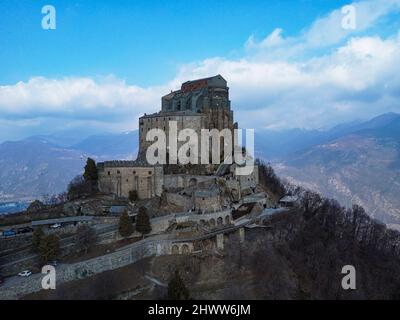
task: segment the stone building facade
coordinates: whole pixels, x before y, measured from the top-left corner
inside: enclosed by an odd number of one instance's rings
[[[155,142],[151,141],[146,141],[146,134],[152,129],[160,129],[165,132],[168,146],[170,129],[170,125],[172,122],[176,122],[176,126],[177,132],[188,128],[194,130],[198,136],[200,136],[202,128],[206,128],[207,124],[205,115],[188,111],[179,111],[175,112],[161,112],[150,115],[145,115],[139,119],[139,153],[138,158],[145,160],[147,148]],[[176,144],[178,149],[183,143],[184,142]]]
[[[135,190],[140,199],[144,199],[151,198],[155,196],[161,196],[163,188],[163,168],[160,166],[139,166],[138,162],[134,161],[107,161],[98,164],[99,188],[102,192],[115,194],[119,197],[129,197],[129,192]]]
[[[193,194],[193,199],[195,207],[195,210],[199,210],[199,211],[204,213],[207,212],[217,211],[221,210],[221,204],[219,190],[217,189],[197,189]]]

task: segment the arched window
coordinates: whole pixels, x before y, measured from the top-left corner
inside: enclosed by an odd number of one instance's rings
[[[172,254],[179,254],[179,247],[177,245],[173,245],[172,248]]]
[[[182,245],[181,250],[182,254],[188,254],[190,250],[189,251],[189,246],[187,244],[183,244],[185,245]]]
[[[215,227],[216,223],[214,218],[210,219],[209,224],[211,225],[209,226]]]

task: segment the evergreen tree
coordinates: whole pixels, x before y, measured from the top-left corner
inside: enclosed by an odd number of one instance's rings
[[[35,251],[39,250],[39,247],[41,242],[45,235],[41,227],[39,227],[35,229],[32,236],[32,245]]]
[[[168,299],[173,300],[185,300],[189,299],[189,292],[184,283],[177,270],[176,269],[174,275],[171,279],[168,284]]]
[[[94,160],[90,158],[88,158],[84,169],[83,179],[84,177],[84,182],[89,188],[89,193],[92,193],[98,191],[98,174],[96,164]]]
[[[119,232],[122,237],[129,237],[134,231],[133,225],[127,211],[126,211],[120,216],[119,223]]]
[[[142,234],[143,235],[148,234],[151,230],[150,220],[148,215],[147,213],[147,209],[143,206],[139,208],[139,210],[136,221],[136,230]]]
[[[83,175],[86,181],[96,181],[98,180],[98,176],[96,164],[94,160],[90,158],[88,158],[84,169],[84,175]]]
[[[60,247],[59,244],[59,238],[58,236],[53,234],[54,235],[49,235],[43,238],[42,239],[39,246],[39,255],[42,262],[45,263],[56,259],[59,254]]]

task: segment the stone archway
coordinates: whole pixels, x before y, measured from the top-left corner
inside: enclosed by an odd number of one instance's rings
[[[179,254],[179,249],[178,245],[173,245],[172,248],[171,252],[173,253],[171,254]]]
[[[183,254],[189,254],[190,250],[188,245],[187,244],[183,244],[181,248],[182,255]]]
[[[225,218],[225,224],[230,224],[231,222],[230,216],[228,214]]]
[[[231,192],[231,199],[235,202],[239,201],[240,199],[240,195],[238,190],[236,189],[232,189]]]
[[[212,217],[209,221],[209,225],[212,227],[215,227],[216,223],[215,219],[213,218]]]
[[[223,224],[223,218],[222,217],[218,217],[217,220],[217,225],[220,226]]]

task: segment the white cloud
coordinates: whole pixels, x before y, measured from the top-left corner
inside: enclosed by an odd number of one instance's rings
[[[251,35],[249,38],[246,42],[245,46],[248,50],[256,48],[257,49],[267,49],[279,46],[282,46],[285,42],[285,41],[282,36],[283,30],[280,28],[276,28],[275,30],[264,39],[258,43],[255,39],[254,35]]]
[[[268,59],[262,61],[249,58],[234,61],[222,58],[209,59],[183,71],[188,79],[220,73],[229,80],[232,103],[241,123],[245,126],[280,128],[294,127],[313,128],[330,126],[342,121],[348,121],[359,117],[366,118],[390,111],[400,112],[399,94],[400,88],[400,40],[396,37],[382,39],[378,37],[360,37],[351,39],[344,45],[327,55],[298,62],[272,61]],[[186,78],[181,73],[179,77]]]
[[[285,32],[279,28],[276,29],[264,39],[257,41],[252,34],[245,44],[248,50],[255,50],[255,54],[264,58],[292,58],[301,56],[312,53],[315,50],[340,44],[350,36],[355,36],[375,26],[379,21],[390,13],[400,13],[400,0],[366,0],[351,3],[355,10],[356,26],[355,30],[343,28],[342,22],[346,15],[341,8],[336,9],[325,16],[317,19],[298,36],[285,38],[281,35]]]
[[[41,77],[35,77],[26,82],[20,82],[15,85],[0,86],[0,109],[2,114],[17,116],[26,116],[42,114],[53,115],[66,114],[86,115],[91,114],[95,119],[97,111],[100,115],[109,114],[117,114],[129,111],[138,113],[149,108],[149,106],[158,104],[158,100],[157,96],[161,93],[163,88],[154,87],[150,88],[143,88],[136,86],[129,86],[125,82],[112,77],[108,77],[99,81],[89,78],[75,78],[49,79]]]

